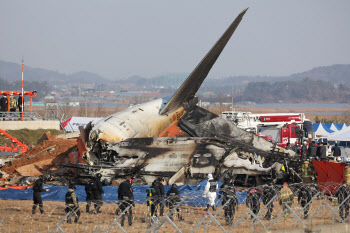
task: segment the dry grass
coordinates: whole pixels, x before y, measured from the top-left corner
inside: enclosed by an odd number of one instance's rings
[[[0,232],[50,232],[65,215],[63,202],[49,201],[44,202],[44,207],[46,214],[42,215],[38,214],[34,215],[31,214],[32,201],[25,200],[21,201],[16,201],[0,200],[0,219],[6,218],[0,228]],[[102,213],[97,215],[85,213],[85,203],[80,203],[80,209],[82,213],[80,220],[78,224],[68,224],[64,222],[60,225],[64,232],[94,232],[98,227],[102,227],[99,232],[105,231],[108,227],[116,219],[115,211],[118,205],[114,204],[104,204],[102,208]],[[183,216],[185,220],[180,222],[175,218],[174,222],[182,232],[189,232],[204,217],[208,214],[200,207],[193,207],[183,206],[182,209]],[[136,204],[136,208],[133,209],[133,225],[128,227],[126,218],[124,229],[128,232],[146,232],[149,224],[145,222],[147,210],[146,204]],[[325,206],[307,226],[313,225],[330,224],[332,221],[332,212],[328,209]],[[290,216],[286,217],[281,217],[271,229],[272,230],[294,228],[294,218]],[[251,223],[249,215],[232,231],[242,233],[251,231]],[[271,221],[261,220],[266,226],[272,222],[283,210],[276,202],[273,214],[273,218]],[[309,216],[312,216],[321,206],[325,199],[314,201],[310,209]],[[238,213],[236,213],[234,222],[238,221],[247,211],[245,204],[240,204]],[[225,225],[223,210],[218,214],[217,219],[224,227],[227,232],[232,227]],[[168,222],[160,228],[159,232],[175,232],[174,228]],[[207,232],[217,232],[218,226],[213,222],[206,227]],[[258,232],[265,231],[256,221],[254,224],[254,231]],[[294,211],[300,211],[301,207],[295,204],[292,207]],[[204,223],[195,232],[204,232]],[[114,226],[110,232],[117,232],[117,226]],[[296,226],[301,228],[301,224],[297,222]],[[335,223],[340,222],[335,217]],[[261,215],[259,219],[264,218]],[[209,218],[204,222],[208,222]]]

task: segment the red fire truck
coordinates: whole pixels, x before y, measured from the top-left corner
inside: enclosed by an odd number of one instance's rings
[[[294,144],[303,140],[312,140],[313,134],[313,129],[311,121],[305,119],[305,115],[302,113],[275,113],[253,114],[250,112],[226,111],[221,114],[220,116],[226,119],[233,121],[238,127],[250,132],[253,132],[271,142],[276,143],[281,146],[285,146],[287,143]]]

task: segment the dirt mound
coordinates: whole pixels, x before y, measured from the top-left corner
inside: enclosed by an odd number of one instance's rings
[[[17,171],[25,171],[25,175],[30,176],[35,176],[41,173],[48,173],[51,171],[61,168],[63,163],[67,162],[68,158],[68,154],[72,151],[76,149],[77,144],[75,139],[65,139],[57,138],[49,133],[45,133],[42,138],[47,138],[47,140],[43,140],[36,146],[25,153],[18,156],[17,160],[13,161],[11,165],[5,165],[1,170],[9,174],[11,177],[15,175],[22,175]],[[28,167],[20,168],[27,165],[33,165]],[[35,168],[32,173],[31,172],[33,167]],[[47,163],[48,160],[51,163]]]

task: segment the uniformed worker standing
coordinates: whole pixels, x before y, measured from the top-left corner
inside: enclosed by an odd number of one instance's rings
[[[350,189],[345,180],[342,185],[342,186],[339,187],[336,193],[336,196],[338,200],[339,208],[339,214],[342,219],[346,219],[346,218],[349,214],[349,208],[350,198],[348,198],[350,195]],[[345,210],[345,216],[344,213],[344,208]]]
[[[87,204],[86,205],[86,213],[89,213],[91,204],[94,202],[95,202],[94,197],[92,186],[93,186],[95,182],[94,180],[90,180],[85,184],[86,200]]]
[[[263,201],[264,205],[265,205],[269,204],[267,207],[267,211],[265,216],[264,217],[265,220],[270,220],[271,218],[274,206],[274,201],[271,201],[276,195],[276,191],[274,190],[274,186],[272,182],[270,182],[267,187],[266,186],[263,190]],[[270,204],[269,203],[270,201]]]
[[[102,176],[99,172],[96,176],[92,185],[92,190],[94,197],[95,204],[94,207],[95,207],[94,211],[95,215],[97,213],[101,213],[101,211],[100,210],[103,204],[103,200],[102,195],[104,192],[102,188],[101,178]]]
[[[312,194],[310,189],[305,185],[303,185],[300,189],[298,195],[298,204],[300,203],[301,205],[304,209],[304,219],[307,219],[308,217],[309,208],[311,203],[310,201],[312,200]]]
[[[288,205],[290,207],[292,206],[294,197],[293,192],[288,188],[288,184],[285,182],[284,184],[283,182],[283,187],[280,191],[280,199],[279,201],[280,205],[283,205],[283,210],[288,210],[285,212],[285,216],[288,216],[290,212],[288,208],[284,205]]]
[[[260,203],[261,193],[258,189],[252,188],[248,191],[246,198],[246,205],[255,215],[259,213],[260,207]],[[251,219],[253,219],[253,215],[252,214]]]
[[[311,174],[311,170],[312,172],[311,167],[309,161],[308,162],[307,160],[303,162],[302,167],[302,173],[301,175],[303,183],[311,183],[312,181]]]
[[[179,202],[180,204],[181,199],[180,198],[180,194],[177,188],[177,186],[174,182],[171,187],[169,191],[168,191],[166,195],[167,201],[166,199],[166,204],[169,208],[170,213],[176,205],[177,206]],[[181,215],[181,213],[180,206],[176,209],[179,221],[182,221],[183,219]],[[173,214],[171,214],[170,219],[172,219]]]
[[[158,179],[159,181],[159,187],[160,193],[159,202],[160,216],[163,216],[164,214],[164,199],[165,195],[164,186],[164,178],[160,178]]]
[[[207,177],[208,181],[206,185],[204,190],[203,197],[207,197],[208,199],[207,208],[204,210],[208,211],[211,206],[214,211],[216,210],[215,202],[216,196],[216,190],[218,189],[218,185],[217,183],[213,178],[212,174],[208,174]]]
[[[44,180],[42,176],[40,176],[35,182],[33,188],[34,193],[33,194],[33,201],[34,203],[32,209],[32,214],[34,214],[36,213],[36,209],[37,205],[39,205],[39,209],[42,215],[43,214],[44,214],[42,198],[41,197],[41,192],[45,192],[50,190],[48,189],[43,189],[43,186]]]
[[[125,214],[128,215],[128,223],[130,227],[132,224],[132,206],[135,206],[134,202],[134,198],[132,186],[133,180],[130,178],[120,184],[118,191],[119,208],[122,212],[128,208],[130,205],[130,207],[126,213],[122,215],[121,220],[121,226],[124,226]]]
[[[152,193],[152,197],[150,199],[151,203],[151,216],[157,216],[157,210],[159,202],[160,197],[161,195],[159,185],[159,180],[157,179],[155,180],[154,180],[150,188],[151,189],[153,189],[154,193]],[[147,193],[148,196],[151,193]]]
[[[233,183],[230,182],[230,177],[225,177],[224,179],[224,183],[220,186],[219,191],[219,199],[221,199],[222,206],[223,205],[227,204],[224,208],[225,220],[226,224],[231,225],[233,221],[236,207],[236,205],[238,209],[238,200],[236,195],[236,191]]]
[[[73,221],[77,224],[81,213],[80,212],[78,202],[78,198],[74,192],[76,188],[77,187],[73,184],[71,184],[70,183],[69,188],[65,196],[65,202],[66,206],[65,211],[67,213],[69,213],[67,217],[67,223],[71,224],[71,218],[74,214],[75,217],[75,220]]]

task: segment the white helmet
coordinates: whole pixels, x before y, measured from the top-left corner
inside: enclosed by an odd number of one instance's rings
[[[213,176],[210,172],[207,176],[208,179],[213,179]]]

